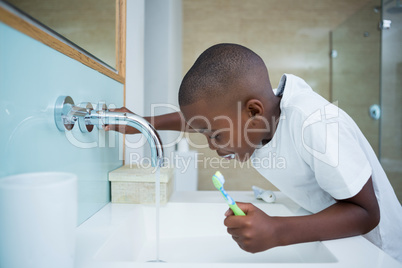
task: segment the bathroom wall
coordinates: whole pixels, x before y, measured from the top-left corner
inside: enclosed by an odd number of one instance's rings
[[[125,106],[133,112],[143,116],[144,113],[144,61],[145,61],[144,52],[145,46],[144,42],[145,22],[145,0],[129,0],[127,4],[126,39],[126,89],[126,99]],[[125,155],[124,153],[125,164],[129,164],[132,162],[132,158],[136,158],[136,156],[144,156],[144,148],[146,143],[146,139],[143,135],[137,134],[139,135],[126,135],[125,138]],[[138,146],[139,142],[143,145]]]
[[[182,68],[181,64],[182,48],[181,28],[182,24],[182,4],[180,0],[145,0],[145,63],[144,68],[145,80],[144,91],[145,89],[144,102],[145,107],[144,115],[156,115],[178,111],[178,90],[181,80]],[[164,152],[167,157],[175,150],[175,145],[181,134],[169,131],[162,131],[160,134],[164,147]]]
[[[182,5],[181,0],[129,0],[127,4],[127,34],[126,106],[133,112],[146,116],[178,111],[177,95],[182,76]],[[141,135],[126,135],[125,164],[137,163],[150,157],[149,146]],[[165,156],[170,158],[175,149],[175,145],[180,137],[180,133],[169,131],[161,131],[159,134],[162,140]]]
[[[95,103],[102,101],[119,107],[123,105],[124,85],[110,78],[1,23],[0,24],[0,115],[2,127],[0,134],[0,177],[27,172],[63,171],[77,174],[78,178],[79,213],[77,222],[81,223],[110,201],[110,195],[108,177],[108,172],[122,165],[122,146],[118,135],[114,133],[106,133],[95,128],[91,133],[82,134],[76,125],[71,132],[61,132],[55,127],[53,110],[56,99],[61,95],[70,95],[76,103],[89,101]]]
[[[255,0],[251,1],[233,0],[183,0],[183,74],[188,70],[202,51],[214,44],[224,42],[240,43],[252,49],[262,57],[269,69],[272,86],[276,88],[282,73],[292,73],[303,78],[320,94],[330,100],[330,60],[329,55],[330,31],[336,27],[366,4],[368,0],[345,0],[331,1],[313,0],[305,1],[283,0]],[[225,188],[233,190],[250,190],[251,185],[257,185],[267,188],[274,188],[252,168],[249,164],[242,168],[236,163],[226,164],[225,174],[230,178],[225,184]],[[212,167],[211,160],[218,156],[207,148],[198,151],[204,155],[199,161],[199,182],[198,189],[203,190],[212,190],[213,186],[210,182],[210,176],[217,168]],[[199,145],[207,143],[202,135],[192,135],[192,142]]]

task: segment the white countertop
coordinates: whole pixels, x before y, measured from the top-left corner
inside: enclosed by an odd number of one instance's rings
[[[96,268],[155,267],[221,267],[305,267],[382,267],[402,267],[402,264],[396,261],[374,245],[361,236],[321,242],[331,253],[336,258],[336,262],[320,263],[218,263],[165,263],[137,262],[123,258],[118,261],[100,257],[98,256],[114,243],[113,247],[127,256],[131,252],[125,252],[129,247],[119,243],[116,236],[122,236],[122,228],[127,228],[128,216],[131,220],[129,228],[142,228],[136,223],[137,217],[139,222],[141,217],[137,212],[139,208],[150,207],[149,205],[127,204],[117,204],[109,203],[97,213],[77,228],[76,265],[77,268]],[[221,204],[224,202],[218,191],[198,191],[196,192],[175,192],[170,199],[168,205],[174,206],[175,205],[197,203],[214,203]],[[279,192],[275,192],[277,198],[276,204],[285,206],[292,215],[305,215],[309,214],[288,198]],[[236,201],[243,202],[251,202],[257,205],[264,205],[265,202],[255,199],[253,193],[248,191],[229,191],[229,193]],[[132,247],[141,247],[141,244],[135,245],[131,241]],[[160,225],[164,225],[164,220],[162,217]],[[127,239],[124,234],[121,240]],[[224,209],[221,213],[223,217]]]

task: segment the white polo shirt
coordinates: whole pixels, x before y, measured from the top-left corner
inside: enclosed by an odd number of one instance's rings
[[[363,236],[395,258],[402,262],[402,208],[372,148],[354,121],[342,110],[313,91],[305,81],[293,75],[284,74],[275,92],[278,96],[283,95],[280,104],[281,114],[277,129],[272,140],[261,148],[256,150],[250,160],[259,173],[267,179],[286,195],[305,209],[311,212],[316,213],[334,204],[336,199],[345,199],[355,196],[362,188],[372,175],[373,185],[380,209],[381,217],[379,225],[369,233]]]

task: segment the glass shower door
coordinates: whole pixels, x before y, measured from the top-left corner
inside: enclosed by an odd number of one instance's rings
[[[380,0],[372,0],[359,11],[352,16],[333,31],[331,33],[331,97],[333,102],[337,102],[338,106],[349,114],[354,120],[362,131],[379,157],[380,147],[380,122],[379,118],[380,112],[380,67],[381,33],[378,28],[378,24],[381,18],[380,9]]]
[[[331,32],[331,97],[333,102],[337,102],[339,107],[346,111],[356,122],[377,154],[386,173],[401,203],[402,201],[402,5],[401,0],[370,0],[363,8]]]
[[[381,137],[380,141],[381,145],[380,155],[382,165],[398,197],[400,202],[402,202],[402,4],[400,0],[384,0],[382,7],[382,21],[391,24],[389,28],[383,27],[382,33],[381,66],[381,105],[382,109],[381,124]]]

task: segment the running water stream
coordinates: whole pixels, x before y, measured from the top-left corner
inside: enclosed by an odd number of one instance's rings
[[[155,198],[156,224],[156,261],[158,262],[162,261],[159,259],[160,249],[160,232],[159,225],[160,221],[159,217],[160,203],[160,167],[158,167],[156,168],[155,177]]]
[[[156,235],[156,244],[155,242],[156,248],[156,255],[155,260],[151,260],[147,262],[165,262],[162,260],[160,260],[160,227],[159,229],[160,223],[160,216],[159,218],[160,212],[160,169],[162,168],[158,167],[160,166],[156,167],[155,176],[155,213],[156,211],[155,217],[155,221],[156,231],[155,229]]]

